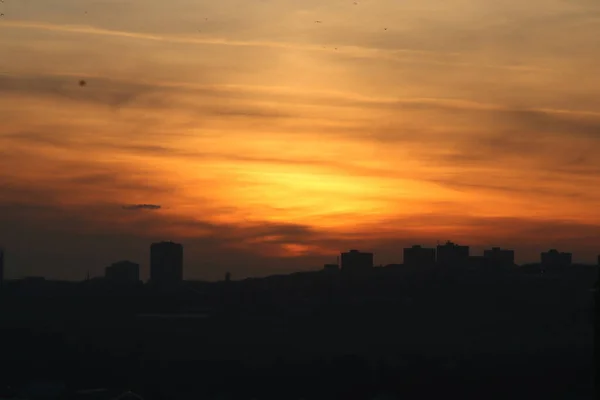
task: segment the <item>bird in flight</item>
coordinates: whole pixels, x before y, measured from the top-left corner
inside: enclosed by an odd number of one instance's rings
[[[84,86],[86,85],[86,81],[84,80],[80,80],[79,83],[79,85],[83,87]]]
[[[322,23],[322,21],[318,20],[316,21],[314,22],[316,23]]]

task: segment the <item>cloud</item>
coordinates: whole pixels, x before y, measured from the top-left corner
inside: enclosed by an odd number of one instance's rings
[[[128,105],[145,110],[176,104],[177,118],[167,118],[169,108],[161,114],[149,113],[152,117],[121,114],[95,122],[101,129],[92,129],[87,125],[49,120],[45,127],[40,117],[35,127],[25,126],[18,132],[0,132],[3,147],[30,151],[41,146],[75,151],[79,154],[95,152],[159,158],[196,163],[222,163],[250,166],[292,166],[307,173],[327,173],[391,179],[413,178],[472,193],[484,192],[509,193],[528,198],[542,194],[551,198],[573,198],[579,193],[582,199],[595,197],[595,189],[571,187],[572,177],[593,179],[599,177],[600,163],[592,151],[600,124],[600,114],[575,110],[531,109],[445,98],[388,98],[322,91],[288,91],[278,88],[227,85],[197,86],[165,82],[155,83],[98,78],[98,89],[83,94],[73,77],[47,75],[17,76],[0,76],[0,84],[15,93],[68,98],[74,92],[77,99],[111,105]],[[328,153],[307,145],[311,140],[327,145],[340,142],[362,148],[367,144],[372,151],[387,153],[376,166],[357,151],[353,157],[340,157],[333,149]],[[206,141],[199,128],[209,123],[208,118],[198,119],[197,114],[215,117],[218,133],[232,142],[226,146]],[[227,126],[220,125],[227,115],[251,117],[265,123],[257,127],[244,122],[236,126],[233,118],[227,118]],[[567,186],[562,190],[554,190],[540,180],[545,172],[554,172],[553,181]],[[399,157],[416,160],[423,168],[411,171],[400,167]],[[528,184],[510,179],[503,171],[517,171],[528,176]],[[313,113],[302,106],[312,102],[327,113],[326,118]],[[190,130],[172,125],[183,115],[190,119]],[[247,136],[260,131],[260,136],[248,143]],[[19,121],[10,122],[13,117],[7,114],[7,126],[18,125]],[[107,175],[103,182],[117,188]],[[284,146],[292,140],[299,145],[295,147]],[[187,103],[187,97],[196,99],[197,104]],[[194,145],[182,144],[183,137]],[[269,102],[281,105],[276,110]],[[88,185],[84,178],[78,185]],[[345,108],[352,110],[348,117]],[[150,186],[139,190],[150,191]]]
[[[93,85],[82,89],[76,83],[78,77],[50,75],[28,76],[0,75],[0,84],[6,93],[34,96],[56,97],[78,103],[91,103],[115,108],[150,109],[183,113],[190,116],[252,118],[258,120],[288,119],[285,130],[290,133],[300,129],[306,131],[304,121],[312,120],[314,130],[333,135],[372,139],[380,141],[409,141],[438,140],[437,125],[425,124],[425,119],[436,113],[436,118],[448,128],[458,130],[464,126],[471,130],[478,125],[484,124],[492,128],[490,134],[500,134],[506,137],[523,130],[530,135],[564,134],[598,138],[600,126],[600,113],[575,110],[522,108],[459,99],[439,98],[376,98],[348,93],[305,92],[257,87],[206,86],[128,81],[102,77],[92,78]],[[369,118],[362,123],[339,115],[343,109],[353,109],[367,115],[376,113],[386,119],[380,120]],[[415,116],[408,125],[398,112],[408,112]],[[319,106],[331,111],[324,119],[317,111]],[[278,125],[262,126],[261,130],[282,130]],[[455,133],[444,140],[456,138]]]
[[[158,91],[156,86],[152,86],[123,81],[113,82],[109,79],[98,77],[84,77],[89,80],[87,87],[82,88],[78,84],[78,76],[62,76],[50,75],[28,76],[0,75],[0,84],[4,89],[5,96],[11,93],[20,95],[37,96],[59,97],[65,100],[92,102],[117,107],[126,105],[146,94]]]
[[[415,40],[384,39],[371,33],[367,37],[371,40],[365,40],[365,32],[353,32],[348,36],[347,26],[342,30],[339,26],[332,31],[326,31],[318,36],[321,42],[313,45],[314,40],[307,43],[298,40],[284,41],[279,42],[259,39],[255,40],[244,40],[212,36],[196,37],[188,35],[160,34],[155,34],[103,28],[85,25],[62,24],[54,24],[37,21],[5,21],[4,27],[8,28],[38,30],[67,33],[94,35],[177,44],[267,48],[278,49],[299,50],[331,54],[333,47],[337,46],[334,57],[352,59],[373,59],[423,64],[472,68],[497,69],[520,71],[540,71],[546,68],[533,65],[520,65],[486,64],[475,62],[465,61],[464,54],[458,51],[452,52],[446,46],[438,44],[432,48],[427,49],[422,40]],[[437,35],[430,35],[429,40]],[[463,39],[456,43],[464,43]],[[257,26],[252,26],[255,31]],[[322,43],[328,43],[325,47]]]
[[[95,35],[110,36],[153,41],[157,41],[173,43],[234,46],[253,47],[292,48],[319,51],[323,51],[323,46],[306,44],[266,41],[247,41],[223,38],[207,37],[201,37],[168,35],[163,35],[108,29],[91,26],[81,25],[63,25],[53,24],[36,21],[6,21],[5,27],[40,30]],[[428,54],[429,52],[417,50],[403,49],[394,49],[395,53],[404,52],[418,54]],[[368,48],[363,49],[352,45],[351,50],[362,50],[366,56],[370,53]],[[377,57],[377,52],[373,53]]]
[[[541,196],[549,203],[579,200],[587,205],[599,194],[590,181],[600,176],[600,163],[593,153],[597,115],[563,110],[530,110],[444,99],[409,99],[405,101],[313,93],[316,99],[329,96],[330,106],[354,102],[353,106],[364,111],[364,121],[346,121],[347,125],[336,125],[343,117],[333,112],[329,121],[302,116],[303,112],[294,103],[296,97],[272,90],[267,93],[282,104],[283,114],[289,109],[300,117],[288,120],[283,126],[274,123],[267,111],[259,118],[260,108],[252,101],[238,105],[235,100],[221,102],[228,109],[242,115],[245,109],[254,107],[257,120],[271,121],[251,130],[248,124],[228,125],[217,132],[227,141],[217,145],[209,136],[206,141],[197,126],[207,121],[192,122],[194,137],[185,129],[173,128],[164,113],[160,119],[167,122],[133,120],[138,126],[134,127],[120,115],[98,125],[101,129],[90,129],[90,125],[62,124],[43,126],[40,118],[36,127],[23,127],[23,131],[0,134],[0,143],[14,153],[0,160],[16,176],[34,168],[33,164],[25,161],[29,156],[47,160],[38,174],[49,175],[40,185],[53,184],[80,198],[85,198],[85,187],[89,187],[106,199],[126,193],[141,198],[165,194],[156,201],[168,201],[167,194],[180,191],[177,185],[163,184],[169,181],[167,171],[156,168],[156,175],[142,174],[124,160],[128,157],[141,157],[168,165],[174,162],[189,171],[217,169],[219,177],[209,184],[216,189],[211,193],[228,192],[227,180],[251,170],[250,183],[255,190],[263,190],[270,184],[280,189],[281,183],[268,181],[265,171],[277,168],[299,173],[306,180],[319,175],[332,180],[374,178],[388,185],[404,186],[403,179],[434,184],[448,196],[455,190],[461,196],[497,195],[511,196],[514,202],[530,202]],[[205,94],[220,99],[265,95],[260,89],[207,88]],[[57,153],[68,149],[74,154],[99,154],[95,159],[85,158],[66,164],[41,155],[42,148]],[[176,87],[143,83],[141,93],[164,92],[203,93],[203,88]],[[377,203],[401,201],[397,191],[378,195]],[[120,154],[122,163],[107,168],[103,154]],[[121,87],[121,81],[105,80],[108,91]],[[216,101],[208,113],[217,114],[220,102]],[[249,132],[260,132],[250,143],[247,139]],[[309,92],[300,95],[300,102],[311,99]],[[251,200],[273,206],[272,200]],[[325,204],[325,197],[321,196],[314,204]],[[130,82],[134,94],[138,89],[136,82]],[[372,188],[380,187],[380,182],[371,182]],[[127,202],[135,197],[124,197],[120,202]],[[35,93],[36,84],[26,85]],[[377,154],[375,160],[366,154]],[[58,81],[65,77],[49,77]],[[188,197],[180,201],[195,201]],[[224,205],[213,199],[214,205]],[[349,202],[359,201],[354,196]],[[316,188],[321,195],[324,189]],[[196,176],[206,182],[206,177]],[[295,146],[286,146],[293,141]]]
[[[151,242],[162,240],[174,240],[184,244],[186,269],[185,273],[188,278],[220,279],[227,270],[237,278],[286,272],[318,269],[326,262],[333,261],[340,251],[356,248],[376,252],[376,263],[386,264],[401,261],[400,248],[418,243],[433,247],[437,240],[452,240],[472,246],[472,254],[479,254],[485,248],[495,245],[516,249],[519,262],[539,260],[539,252],[551,247],[566,251],[574,251],[576,260],[594,260],[596,248],[595,239],[600,233],[600,225],[555,219],[515,218],[498,218],[452,214],[434,213],[373,221],[373,225],[360,225],[353,232],[329,231],[309,225],[263,221],[228,223],[179,217],[157,213],[143,213],[128,217],[120,215],[111,205],[64,206],[48,204],[33,205],[0,203],[0,239],[10,255],[24,269],[10,272],[21,276],[26,273],[81,280],[87,270],[100,271],[116,259],[127,258],[140,262],[146,272],[147,249]],[[300,253],[293,252],[293,248],[307,249]]]
[[[111,204],[64,205],[55,203],[43,204],[5,203],[0,201],[0,241],[6,245],[11,257],[22,269],[12,270],[10,274],[33,274],[75,279],[85,275],[85,270],[99,271],[117,258],[127,258],[140,261],[145,268],[146,251],[151,242],[162,240],[174,240],[184,244],[186,257],[186,277],[191,278],[220,279],[227,270],[239,277],[305,269],[320,265],[307,262],[316,256],[312,254],[302,260],[289,260],[289,254],[282,250],[286,244],[306,242],[309,236],[316,240],[320,232],[308,226],[262,221],[247,223],[228,224],[158,213],[132,213],[133,215],[119,215]],[[11,234],[4,223],[11,223],[14,227]],[[35,247],[36,253],[26,250]],[[103,249],[99,254],[96,249]]]
[[[490,120],[536,127],[542,126],[549,127],[558,122],[561,129],[570,129],[572,123],[580,123],[582,128],[597,134],[600,112],[577,110],[510,106],[453,97],[381,97],[367,96],[351,92],[342,92],[308,89],[303,91],[290,87],[280,87],[240,85],[197,85],[178,82],[160,81],[130,80],[100,76],[83,76],[90,81],[89,87],[81,88],[77,83],[81,75],[63,75],[51,74],[29,75],[16,75],[0,74],[0,84],[3,88],[3,93],[12,93],[24,95],[60,97],[66,100],[81,102],[89,102],[116,107],[134,105],[138,107],[167,108],[176,101],[176,107],[189,106],[188,98],[197,101],[198,97],[210,99],[213,103],[201,104],[205,114],[218,116],[253,115],[261,117],[288,116],[303,116],[299,114],[289,115],[271,108],[269,113],[262,109],[255,110],[237,108],[237,103],[249,101],[259,105],[270,101],[274,105],[283,103],[292,106],[323,106],[396,112],[403,111],[441,111],[449,114],[459,112],[480,114]]]
[[[517,110],[508,111],[504,113],[504,120],[500,119],[500,123],[509,125],[526,132],[536,135],[553,134],[555,135],[582,136],[600,140],[600,115],[596,114],[589,115],[573,113],[561,113],[539,110]]]
[[[595,228],[576,223],[566,224],[558,220],[600,222],[594,201],[600,194],[595,183],[600,175],[600,160],[596,154],[600,118],[593,65],[597,65],[597,35],[592,26],[594,0],[537,2],[464,0],[461,8],[428,0],[417,5],[389,0],[354,6],[311,0],[307,3],[269,2],[240,15],[237,2],[191,2],[166,10],[157,3],[120,3],[118,11],[99,3],[85,16],[88,26],[72,25],[83,18],[83,5],[71,1],[12,12],[13,17],[54,21],[58,23],[14,20],[1,24],[0,46],[6,49],[0,68],[14,75],[0,74],[0,198],[2,226],[17,227],[17,239],[11,239],[12,228],[1,233],[25,255],[31,238],[51,254],[54,248],[74,248],[83,256],[102,257],[92,248],[98,238],[107,249],[104,260],[91,260],[102,266],[113,253],[124,259],[136,245],[144,261],[147,241],[171,238],[184,241],[198,276],[229,268],[258,274],[292,264],[302,268],[349,247],[369,248],[394,261],[402,244],[441,236],[476,242],[484,239],[523,247],[528,237],[542,240],[560,232],[559,243],[568,244],[571,236],[590,244]],[[146,200],[171,205],[158,212],[132,212]],[[80,268],[65,255],[65,276]],[[76,83],[82,78],[89,83],[84,89]]]
[[[88,83],[84,89],[78,85],[79,76],[49,75],[0,75],[0,84],[3,88],[3,96],[12,94],[24,96],[54,98],[79,104],[105,105],[116,110],[125,108],[186,111],[197,116],[224,117],[237,117],[263,119],[288,118],[298,116],[292,113],[283,111],[277,107],[275,102],[271,105],[265,105],[260,103],[256,93],[228,87],[208,86],[193,86],[130,81],[97,76],[85,77]]]
[[[125,205],[124,204],[123,209],[128,210],[157,210],[161,209],[161,205],[147,204],[134,204],[132,205]]]

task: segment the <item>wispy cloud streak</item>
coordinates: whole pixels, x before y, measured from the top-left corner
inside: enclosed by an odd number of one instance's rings
[[[126,210],[138,211],[141,210],[157,210],[161,209],[161,205],[147,204],[134,204],[130,205],[124,205],[122,208]]]
[[[196,45],[214,45],[244,47],[258,47],[305,50],[331,53],[331,49],[320,45],[266,41],[244,41],[224,38],[210,37],[198,37],[170,35],[159,35],[146,33],[108,29],[85,25],[62,25],[33,21],[8,21],[2,25],[6,28],[33,29],[38,30],[95,35],[109,36],[133,39]],[[352,45],[336,48],[336,54],[341,56],[346,55],[364,58],[388,59],[394,61],[413,62],[440,65],[452,65],[458,67],[468,67],[515,70],[520,71],[535,71],[548,70],[544,67],[529,65],[504,65],[496,64],[472,63],[461,61],[461,53],[453,52],[440,52],[411,49],[392,49],[370,48]]]

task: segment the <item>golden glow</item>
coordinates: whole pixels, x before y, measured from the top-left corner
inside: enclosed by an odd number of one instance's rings
[[[399,236],[436,239],[445,235],[485,244],[495,239],[517,242],[535,224],[571,224],[562,237],[578,235],[577,229],[600,225],[599,159],[600,105],[594,97],[600,87],[597,68],[600,52],[593,51],[600,30],[589,22],[600,10],[593,2],[504,1],[460,0],[461,7],[440,1],[382,1],[370,4],[273,1],[266,5],[241,6],[234,0],[197,4],[176,0],[177,6],[164,8],[156,1],[90,8],[88,13],[64,0],[50,8],[44,1],[12,2],[0,27],[0,180],[8,189],[0,192],[0,204],[35,204],[41,200],[65,213],[76,212],[97,230],[113,226],[142,235],[167,234],[179,237],[209,237],[230,228],[247,234],[228,234],[231,246],[279,256],[294,257],[337,251],[334,244],[320,244],[309,235],[344,244],[361,234],[370,245]],[[159,204],[158,222],[142,225],[150,213],[122,212],[116,221],[106,221],[122,204]],[[255,230],[264,225],[301,226],[313,233],[292,236]]]

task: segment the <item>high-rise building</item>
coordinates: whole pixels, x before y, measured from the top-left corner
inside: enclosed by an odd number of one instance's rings
[[[495,247],[490,250],[484,250],[484,257],[488,265],[495,266],[514,266],[514,251],[502,249],[498,247]]]
[[[419,245],[415,245],[410,248],[405,248],[403,251],[404,260],[403,262],[405,266],[423,267],[430,266],[434,265],[436,260],[436,248],[424,248]]]
[[[465,265],[475,270],[480,269],[488,265],[489,265],[488,260],[484,257],[486,256],[477,256],[471,255],[467,257],[466,263]]]
[[[105,268],[105,278],[110,281],[114,283],[123,284],[135,284],[140,281],[139,274],[139,264],[128,261],[120,261],[113,264]]]
[[[160,285],[170,285],[182,282],[183,278],[183,245],[171,242],[161,242],[151,244],[150,275],[150,280],[153,284]]]
[[[552,249],[547,252],[541,252],[541,262],[542,266],[546,267],[553,266],[568,266],[572,264],[572,253],[559,252],[555,249]]]
[[[437,245],[437,263],[441,265],[454,266],[463,266],[466,264],[469,257],[469,246],[461,246],[457,244],[448,241],[443,245]]]
[[[367,253],[361,252],[357,250],[350,250],[349,252],[341,253],[341,271],[346,272],[355,272],[368,271],[373,268],[373,253]]]

